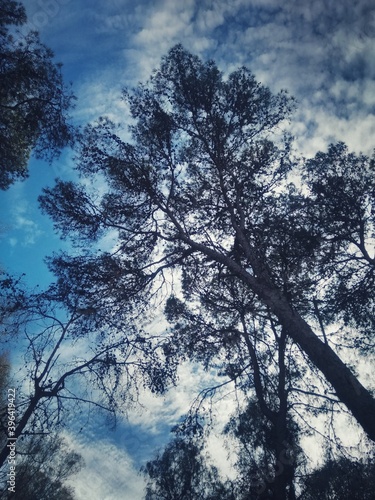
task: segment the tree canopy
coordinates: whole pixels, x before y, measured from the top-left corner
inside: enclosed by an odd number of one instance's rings
[[[165,448],[163,453],[158,455],[154,460],[148,462],[142,470],[149,478],[145,499],[150,500],[204,500],[213,500],[219,498],[225,500],[234,500],[233,492],[230,483],[224,483],[221,479],[217,469],[209,463],[209,458],[204,454],[203,447],[191,441],[177,438]]]
[[[54,187],[44,189],[39,202],[63,238],[70,238],[75,250],[50,256],[47,261],[57,280],[45,292],[27,293],[19,280],[3,274],[0,279],[0,343],[7,346],[0,353],[0,483],[6,483],[7,439],[9,408],[4,394],[10,383],[17,389],[17,414],[13,423],[21,459],[17,464],[17,498],[75,498],[65,480],[82,466],[80,457],[69,450],[57,433],[47,438],[46,433],[60,429],[69,412],[97,409],[115,420],[117,413],[136,401],[141,387],[160,394],[178,381],[178,367],[183,361],[198,363],[214,376],[213,385],[200,391],[185,418],[173,429],[177,436],[142,469],[147,478],[146,499],[248,499],[373,498],[373,455],[364,453],[375,439],[375,388],[363,386],[360,362],[372,362],[374,344],[375,226],[375,157],[350,152],[344,143],[333,144],[310,159],[298,157],[287,129],[296,103],[285,90],[274,94],[245,67],[223,74],[213,61],[204,61],[178,45],[172,48],[145,82],[132,89],[124,89],[122,96],[130,112],[131,124],[116,124],[102,116],[79,132],[68,121],[75,95],[63,83],[61,68],[36,32],[21,33],[27,22],[25,8],[15,0],[0,0],[0,190],[25,177],[31,154],[51,162],[65,145],[76,145],[76,182],[57,179]],[[230,393],[235,396],[221,431],[237,478],[224,478],[207,451],[208,429],[214,429],[213,401],[222,399]],[[320,434],[325,439],[326,459],[312,471],[302,440]],[[354,427],[364,447],[349,449],[341,437],[343,422]],[[17,342],[19,375],[15,374],[6,352]]]
[[[342,500],[370,500],[374,494],[374,461],[362,462],[359,460],[350,460],[347,458],[341,458],[337,460],[329,458],[321,468],[316,470],[309,476],[305,478],[304,490],[300,495],[301,500],[311,500],[315,499],[328,500],[335,498]]]
[[[125,410],[127,404],[136,401],[140,385],[145,385],[155,392],[163,392],[174,376],[175,370],[173,361],[169,362],[160,343],[144,339],[131,321],[129,310],[123,305],[119,311],[112,311],[108,316],[77,302],[69,311],[53,297],[52,292],[26,293],[21,284],[13,279],[5,276],[0,282],[1,298],[4,302],[0,326],[0,346],[13,347],[19,374],[6,369],[6,355],[1,358],[1,389],[11,386],[16,397],[16,417],[8,421],[8,401],[3,393],[0,402],[0,469],[6,466],[10,449],[7,442],[9,422],[13,423],[11,438],[21,440],[26,436],[40,435],[63,428],[69,415],[75,412],[77,420],[84,412],[88,417],[95,410],[106,416],[108,423],[115,425],[117,415]]]
[[[0,189],[7,189],[15,180],[24,178],[27,174],[27,166],[32,152],[39,158],[50,160],[57,157],[62,148],[73,141],[73,128],[68,119],[68,111],[72,106],[74,95],[64,84],[61,72],[61,65],[54,63],[52,51],[40,42],[38,34],[33,32],[23,35],[15,28],[25,25],[27,20],[24,7],[17,1],[0,0],[0,110]]]
[[[58,181],[54,189],[46,189],[40,200],[43,209],[50,214],[59,230],[84,247],[110,231],[117,236],[116,249],[89,256],[57,256],[50,265],[69,285],[72,294],[89,294],[110,301],[119,301],[121,288],[130,300],[140,294],[153,295],[162,289],[167,294],[177,289],[186,304],[203,297],[207,291],[234,283],[244,288],[248,310],[259,317],[266,314],[324,376],[338,401],[343,402],[371,439],[375,439],[375,402],[370,391],[365,388],[322,332],[316,317],[328,324],[338,321],[357,327],[372,324],[374,259],[370,251],[374,235],[374,192],[373,159],[348,153],[344,145],[338,144],[307,162],[296,162],[290,139],[282,129],[294,107],[294,101],[284,92],[274,95],[244,67],[224,77],[213,61],[205,62],[176,45],[147,82],[124,94],[134,120],[130,128],[133,140],[127,144],[118,136],[114,124],[105,119],[87,127],[81,138],[78,171],[82,177],[100,178],[107,184],[103,194],[90,192],[86,184]],[[346,328],[347,343],[362,349],[373,342],[370,331],[354,340]],[[352,302],[345,300],[345,288],[363,304],[356,314],[351,314]],[[82,290],[81,282],[90,283],[90,289]]]
[[[0,493],[0,498],[5,500],[9,498],[24,500],[72,500],[76,499],[73,489],[65,483],[71,476],[79,472],[83,465],[82,457],[70,449],[65,439],[56,434],[27,436],[17,442],[16,478],[14,492],[10,494],[5,482],[10,479],[4,467],[0,472],[0,483],[3,489]]]

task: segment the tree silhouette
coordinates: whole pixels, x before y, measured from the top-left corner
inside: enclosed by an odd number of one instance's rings
[[[202,447],[195,442],[179,438],[175,438],[165,449],[162,454],[158,454],[154,460],[148,462],[142,472],[148,477],[145,500],[213,500],[219,498],[223,500],[234,500],[232,488],[229,482],[222,482],[217,469],[208,463],[208,458],[202,453]]]
[[[203,283],[194,286],[199,290],[200,301],[195,313],[174,296],[167,301],[166,316],[173,325],[173,344],[178,346],[179,355],[201,363],[208,369],[214,366],[227,381],[219,385],[223,386],[229,382],[249,401],[249,409],[233,418],[227,430],[243,443],[247,442],[246,450],[252,450],[246,459],[253,469],[251,473],[241,471],[242,482],[241,495],[252,494],[261,489],[260,485],[268,485],[263,495],[272,494],[279,499],[293,498],[295,472],[299,461],[286,459],[287,449],[296,447],[300,430],[291,418],[293,407],[297,402],[294,392],[305,372],[298,364],[299,356],[292,344],[288,342],[285,330],[275,323],[264,308],[255,303],[241,283],[221,276],[219,283],[211,283],[204,288]],[[211,388],[200,393],[203,400],[213,396],[215,389]],[[237,423],[237,419],[248,421],[246,426]],[[190,290],[192,304],[197,295]],[[259,448],[263,448],[262,459],[259,455]],[[204,403],[197,405],[197,412]],[[308,406],[308,397],[304,404]],[[322,407],[321,412],[327,411]]]
[[[314,471],[311,475],[306,477],[304,483],[304,489],[299,498],[302,500],[311,500],[315,499],[328,500],[335,498],[342,500],[369,500],[373,498],[374,494],[374,461],[363,462],[342,457],[337,460],[331,459],[327,460],[323,466],[319,469]]]
[[[348,154],[337,145],[338,155],[319,153],[315,159],[300,166],[306,179],[301,188],[291,182],[291,174],[300,173],[291,151],[291,141],[282,130],[283,124],[289,117],[294,104],[284,91],[274,96],[243,67],[224,78],[212,60],[206,63],[176,45],[163,60],[159,70],[154,72],[149,81],[124,95],[130,107],[134,123],[131,127],[133,143],[124,143],[116,134],[115,126],[105,119],[87,127],[81,139],[80,158],[77,168],[82,176],[105,179],[107,190],[104,194],[90,193],[85,184],[58,181],[54,189],[46,189],[41,199],[42,208],[50,214],[63,236],[71,235],[76,244],[86,246],[110,231],[118,235],[115,252],[72,257],[62,255],[52,260],[51,268],[69,284],[72,294],[104,296],[115,303],[121,299],[120,290],[125,289],[130,300],[168,290],[178,279],[187,302],[190,293],[205,280],[208,285],[225,276],[240,284],[283,333],[324,376],[332,388],[333,396],[346,406],[371,439],[375,439],[375,400],[339,355],[333,344],[322,333],[317,315],[321,309],[325,321],[339,321],[351,312],[343,300],[327,316],[326,312],[334,287],[350,286],[357,293],[364,267],[370,271],[365,286],[368,309],[374,304],[371,291],[374,260],[368,249],[373,230],[374,177],[372,160]],[[333,193],[326,189],[327,177],[323,168],[313,168],[323,158],[330,166],[327,171],[331,172],[337,162],[350,165],[342,172],[346,188]],[[360,215],[350,219],[352,241],[340,230],[341,206],[346,211],[354,203],[352,212]],[[351,199],[348,188],[353,182],[366,188],[366,196]],[[353,274],[350,281],[337,252],[345,257]],[[355,347],[355,340],[346,329],[347,343]],[[344,201],[336,200],[332,211],[329,197],[333,194]],[[83,290],[76,279],[80,276],[89,286]],[[93,278],[87,272],[88,268],[95,269]]]
[[[59,435],[30,435],[17,443],[16,480],[13,494],[8,491],[7,478],[4,470],[5,477],[0,479],[3,489],[0,498],[5,499],[11,498],[15,500],[72,500],[76,498],[72,488],[65,484],[68,479],[82,468],[83,464],[82,458],[68,447],[65,440]]]
[[[174,364],[166,361],[162,347],[145,341],[135,329],[127,310],[123,307],[117,313],[105,314],[101,311],[90,311],[77,305],[69,312],[46,293],[23,295],[23,302],[15,302],[13,288],[8,288],[12,312],[1,326],[3,331],[1,340],[11,345],[17,343],[13,350],[25,364],[9,379],[15,394],[16,420],[9,436],[6,399],[0,410],[2,433],[13,441],[25,436],[49,432],[65,425],[65,421],[72,412],[81,415],[85,406],[88,412],[96,409],[105,413],[115,423],[116,412],[124,410],[126,404],[136,399],[139,384],[146,385],[156,392],[162,392],[174,374]],[[0,451],[0,468],[4,465],[10,450],[5,439]],[[105,319],[105,324],[101,319],[101,313]]]
[[[61,66],[53,62],[53,52],[41,43],[36,32],[31,32],[23,36],[14,27],[23,25],[27,22],[25,10],[18,1],[0,0],[0,164],[0,189],[7,189],[15,180],[25,178],[27,174],[27,166],[31,152],[35,153],[36,157],[51,160],[57,156],[62,147],[73,142],[73,127],[69,125],[67,113],[72,105],[73,95],[64,85],[61,73]]]

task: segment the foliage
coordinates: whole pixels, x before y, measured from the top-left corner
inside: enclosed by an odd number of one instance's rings
[[[60,435],[37,435],[25,437],[17,442],[17,451],[16,482],[15,493],[10,497],[15,500],[72,500],[76,499],[73,489],[66,485],[66,481],[73,475],[80,471],[83,465],[83,460],[77,453],[69,449],[65,440]],[[0,497],[5,499],[10,498],[6,486]]]
[[[122,142],[116,126],[104,117],[86,128],[80,139],[77,169],[82,179],[75,183],[58,180],[54,188],[45,190],[40,199],[43,210],[49,214],[63,237],[70,237],[81,253],[71,256],[62,253],[50,259],[50,266],[59,278],[53,292],[64,300],[70,310],[79,299],[86,304],[98,303],[108,311],[124,306],[144,311],[164,305],[170,327],[165,352],[168,360],[192,359],[203,363],[204,368],[217,368],[223,377],[246,394],[249,401],[256,400],[248,416],[262,423],[264,453],[269,449],[268,464],[274,471],[275,480],[268,490],[278,498],[294,497],[293,484],[296,464],[277,476],[277,463],[285,441],[296,444],[308,417],[297,412],[302,407],[313,416],[335,411],[342,414],[346,406],[371,439],[375,440],[375,400],[341,357],[344,336],[348,347],[359,355],[373,340],[370,330],[364,343],[352,329],[372,326],[374,257],[369,253],[373,239],[373,159],[348,153],[343,145],[334,146],[309,161],[296,162],[290,136],[283,130],[295,104],[285,92],[274,95],[243,67],[224,77],[212,60],[205,63],[179,46],[173,47],[147,82],[123,93],[133,119],[131,143]],[[88,246],[101,247],[105,237],[112,237],[112,250],[88,252]],[[102,182],[100,192],[90,189],[89,179]],[[361,305],[355,313],[345,294]],[[335,323],[342,329],[342,338],[332,332]],[[266,461],[253,449],[255,460]]]
[[[306,165],[306,178],[311,194],[309,201],[311,223],[319,235],[321,246],[319,258],[319,275],[329,280],[326,292],[324,311],[327,316],[336,319],[341,317],[345,323],[353,326],[360,330],[362,338],[358,338],[357,346],[365,349],[374,345],[374,320],[375,306],[373,293],[375,281],[375,256],[370,253],[374,247],[375,235],[375,179],[374,160],[362,155],[357,156],[349,152],[343,143],[330,146],[327,153],[318,153],[315,158],[308,161]]]
[[[145,340],[134,327],[126,310],[111,317],[105,315],[106,323],[102,322],[100,311],[77,305],[69,312],[57,301],[43,293],[25,295],[12,312],[15,339],[17,343],[20,359],[14,354],[20,375],[11,379],[16,395],[17,414],[14,437],[44,432],[63,426],[70,412],[76,412],[76,418],[87,408],[88,414],[95,409],[105,413],[114,424],[118,412],[123,410],[136,399],[140,384],[146,385],[156,392],[163,392],[174,374],[174,365],[166,360],[162,346]],[[4,445],[0,451],[0,467],[4,464],[10,449]],[[0,407],[1,423],[5,422],[7,406]],[[6,330],[1,341],[12,343],[12,338]],[[9,304],[14,302],[13,288],[8,289]],[[7,431],[5,423],[2,432]]]
[[[65,87],[62,79],[61,66],[53,62],[53,52],[42,44],[36,31],[23,35],[13,27],[26,24],[26,15],[23,6],[17,1],[0,0],[0,107],[1,111],[0,126],[0,189],[7,189],[15,180],[24,178],[27,174],[27,166],[31,152],[34,151],[37,158],[43,158],[50,161],[58,155],[62,147],[73,142],[73,128],[68,122],[67,112],[71,108],[74,97],[70,90]]]
[[[305,479],[305,489],[299,498],[302,500],[314,500],[318,498],[321,500],[330,500],[334,499],[345,500],[369,500],[373,498],[374,494],[375,480],[374,462],[364,462],[357,460],[351,460],[347,458],[341,458],[337,460],[330,459],[319,469],[313,472],[310,476]]]
[[[217,469],[209,463],[209,458],[203,454],[202,449],[198,444],[192,441],[176,438],[165,449],[162,454],[158,454],[154,460],[147,463],[143,470],[148,479],[145,500],[214,500],[218,498],[225,500],[234,500],[232,485],[228,482],[222,483]]]
[[[233,415],[226,426],[224,431],[228,436],[232,436],[238,445],[236,452],[236,461],[235,466],[238,473],[235,481],[238,499],[260,499],[276,498],[295,499],[296,476],[303,474],[304,470],[303,450],[298,446],[299,428],[289,415],[285,426],[287,431],[283,435],[282,447],[277,444],[280,431],[263,413],[258,402],[253,398],[248,404],[244,411]],[[274,456],[277,449],[276,461]]]
[[[306,354],[332,385],[339,399],[347,406],[369,435],[375,438],[374,420],[369,417],[375,409],[374,399],[326,341],[321,341],[316,330],[316,308],[312,307],[314,297],[328,304],[332,288],[325,288],[326,281],[337,279],[337,289],[360,282],[362,270],[357,266],[349,283],[347,274],[338,273],[339,262],[327,250],[327,242],[335,228],[334,213],[330,212],[324,169],[315,168],[323,154],[306,164],[306,172],[315,172],[314,180],[300,190],[289,182],[289,174],[295,171],[290,139],[279,131],[293,108],[293,101],[283,92],[274,96],[243,67],[224,78],[212,61],[204,63],[177,45],[169,53],[147,83],[124,95],[135,121],[131,128],[134,143],[122,143],[110,121],[103,119],[95,126],[89,125],[82,137],[78,169],[82,176],[100,177],[108,182],[105,194],[90,193],[87,186],[59,181],[53,189],[47,189],[41,199],[43,209],[51,215],[62,234],[72,236],[75,243],[84,246],[108,233],[117,234],[116,251],[108,258],[117,271],[108,279],[124,283],[135,294],[166,290],[171,279],[181,279],[185,301],[204,279],[208,285],[221,277],[243,283],[248,292],[286,329],[287,334]],[[358,186],[366,186],[367,199],[373,199],[373,190],[366,181],[371,163],[349,155],[346,160],[354,171],[344,182],[356,177]],[[53,269],[71,284],[87,252],[77,260],[61,257],[54,260]],[[358,236],[367,244],[373,227],[368,224]],[[373,297],[371,272],[364,284],[367,297]],[[103,256],[88,256],[104,274]],[[339,320],[343,312],[333,307],[331,320]],[[95,292],[101,295],[102,285],[94,280]],[[345,208],[357,201],[347,196]],[[365,263],[372,270],[374,262],[371,257]],[[318,190],[321,196],[311,209]],[[357,227],[362,221],[357,218],[352,223]],[[325,159],[333,165],[332,154]],[[344,196],[348,189],[335,193]],[[350,315],[348,305],[340,301]]]

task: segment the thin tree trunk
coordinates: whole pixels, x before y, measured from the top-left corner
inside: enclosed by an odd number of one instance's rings
[[[25,412],[22,416],[21,419],[17,425],[13,438],[18,438],[22,433],[25,428],[37,405],[40,398],[38,396],[34,396],[31,400],[30,403]],[[3,466],[10,452],[9,443],[7,438],[6,443],[0,453],[0,468]],[[11,441],[16,444],[16,450],[17,448],[17,441]]]
[[[296,465],[294,456],[287,456],[287,449],[293,447],[289,439],[294,439],[290,435],[287,427],[288,405],[288,394],[286,390],[286,377],[285,354],[287,332],[283,327],[280,336],[277,340],[278,344],[278,364],[279,368],[278,385],[278,389],[279,409],[277,413],[277,418],[275,423],[276,433],[276,440],[275,451],[276,455],[274,488],[273,486],[274,497],[281,500],[287,500],[288,496],[288,488],[293,488],[293,481]]]

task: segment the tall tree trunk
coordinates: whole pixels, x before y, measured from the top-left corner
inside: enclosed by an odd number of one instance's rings
[[[227,269],[247,285],[270,310],[278,319],[281,325],[285,328],[289,335],[300,347],[306,354],[314,365],[322,372],[326,379],[333,387],[339,400],[346,406],[371,440],[375,441],[375,399],[328,344],[321,341],[308,324],[292,306],[285,295],[273,283],[268,273],[266,263],[257,259],[258,274],[251,274],[239,264],[226,255],[205,245],[194,241],[190,236],[183,234],[183,230],[180,225],[180,238],[194,250],[202,253],[214,261],[224,265]]]
[[[281,323],[287,330],[289,335],[307,355],[312,362],[324,375],[327,380],[333,387],[339,400],[345,404],[370,438],[375,442],[375,400],[371,394],[359,381],[347,366],[327,343],[322,342],[305,320],[291,307],[286,298],[282,296],[278,290],[262,290],[264,301],[278,318]]]
[[[275,465],[275,476],[273,488],[274,497],[279,500],[287,500],[288,496],[288,490],[293,487],[293,482],[296,464],[294,456],[288,456],[288,450],[293,448],[293,444],[295,441],[294,436],[291,436],[288,427],[287,419],[288,413],[288,394],[286,388],[286,377],[285,352],[287,331],[283,327],[278,342],[278,365],[279,369],[278,384],[278,391],[279,407],[274,425],[276,430],[275,455],[276,460]]]

